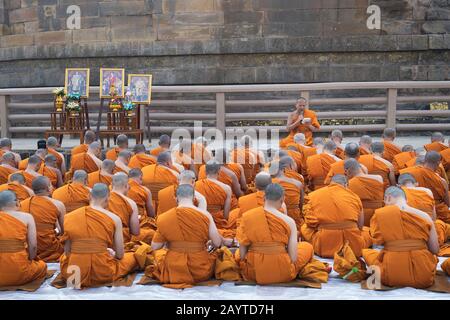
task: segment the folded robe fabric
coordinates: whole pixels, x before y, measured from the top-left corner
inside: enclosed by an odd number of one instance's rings
[[[237,263],[234,258],[233,253],[226,247],[222,247],[216,251],[217,253],[216,261],[215,266],[215,278],[219,280],[230,281],[237,281],[241,280],[240,271],[239,267]]]
[[[354,253],[348,243],[347,241],[340,251],[336,252],[334,256],[334,260],[333,269],[338,273],[340,277],[346,280],[353,282],[359,282],[367,278],[366,269],[365,263],[361,260],[356,258]]]

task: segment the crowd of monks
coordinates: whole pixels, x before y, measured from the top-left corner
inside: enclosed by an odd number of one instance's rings
[[[382,283],[387,286],[425,288],[433,285],[439,256],[450,257],[450,217],[449,206],[450,148],[441,133],[434,133],[429,144],[419,148],[395,145],[395,129],[384,129],[382,141],[376,142],[366,135],[357,143],[342,145],[343,133],[335,129],[327,139],[312,136],[320,125],[314,112],[306,108],[306,99],[299,99],[295,110],[288,118],[289,136],[280,142],[280,149],[270,149],[263,153],[253,147],[251,137],[245,136],[231,149],[208,150],[206,141],[202,138],[192,141],[181,140],[175,147],[168,135],[160,136],[158,147],[148,151],[143,144],[129,149],[127,136],[118,135],[115,147],[104,152],[94,132],[86,131],[85,143],[71,149],[70,165],[58,148],[58,141],[53,137],[48,138],[45,146],[23,161],[13,150],[10,138],[0,139],[0,286],[22,285],[45,276],[48,262],[60,262],[62,280],[69,280],[75,265],[80,271],[81,288],[111,283],[141,269],[150,278],[170,287],[182,288],[213,279],[236,281],[243,280],[263,284],[290,282],[297,278],[326,283],[330,267],[314,257],[335,258],[344,248],[367,265],[380,267]],[[441,266],[449,274],[450,264],[448,258]]]

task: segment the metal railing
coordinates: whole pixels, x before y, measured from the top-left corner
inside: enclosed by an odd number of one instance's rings
[[[152,95],[163,94],[165,99],[154,98],[151,105],[147,110],[147,119],[141,115],[141,126],[149,132],[168,133],[180,126],[147,126],[149,122],[180,121],[200,120],[214,122],[214,126],[221,131],[238,127],[236,126],[227,126],[227,122],[264,120],[273,121],[285,121],[289,113],[281,109],[294,106],[296,99],[280,99],[281,94],[302,96],[309,99],[309,107],[321,106],[317,114],[320,119],[376,119],[378,123],[351,125],[323,125],[320,131],[327,132],[337,129],[349,132],[380,131],[387,127],[393,127],[400,131],[415,130],[450,130],[450,110],[420,110],[414,109],[398,110],[397,105],[432,102],[450,102],[450,81],[396,81],[394,82],[355,82],[333,83],[293,84],[242,85],[153,86]],[[36,126],[36,122],[50,120],[50,112],[53,107],[51,94],[53,87],[43,88],[22,88],[0,89],[0,124],[2,137],[9,136],[13,133],[41,133],[50,128],[46,126]],[[90,87],[91,97],[89,101],[91,128],[95,128],[97,117],[96,109],[100,105],[98,97],[99,87]],[[341,93],[347,90],[365,93],[371,90],[378,91],[376,96],[330,97],[333,93]],[[226,99],[229,95],[249,94],[252,98],[264,93],[265,99]],[[25,101],[19,98],[27,95],[35,98],[42,95],[48,97],[48,101]],[[232,109],[241,108],[246,109],[258,106],[258,112],[227,112],[228,108]],[[411,94],[413,90],[432,91],[432,94]],[[336,111],[333,106],[347,106],[350,111]],[[287,130],[284,125],[265,127],[269,129]],[[327,92],[327,97],[313,97],[318,92]],[[422,123],[422,117],[431,117],[431,123]],[[212,112],[196,112],[202,108],[211,108]],[[373,111],[360,106],[378,106]],[[206,94],[210,95],[210,99],[197,98]],[[400,119],[413,119],[407,123],[401,123]],[[183,94],[183,99],[166,98],[173,96],[178,97]],[[267,98],[267,93],[273,93],[273,98]],[[185,95],[195,95],[190,99],[184,98]],[[441,118],[441,122],[432,122],[436,118]],[[154,111],[159,108],[163,108],[162,112]],[[190,112],[179,112],[180,108]],[[248,126],[238,126],[245,130]],[[203,130],[210,128],[205,126]]]

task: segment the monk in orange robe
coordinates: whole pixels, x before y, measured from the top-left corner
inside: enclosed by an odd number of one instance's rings
[[[146,166],[154,164],[156,164],[156,157],[147,154],[146,151],[145,146],[142,144],[136,144],[134,148],[134,154],[131,158],[128,164],[128,167],[132,168],[137,168],[141,169]]]
[[[11,139],[7,138],[3,138],[1,139],[0,140],[0,156],[6,153],[10,152],[14,154],[15,160],[15,166],[16,168],[21,160],[21,156],[17,153],[12,151],[12,143]]]
[[[126,243],[131,241],[131,236],[140,236],[139,212],[136,203],[126,195],[129,190],[128,176],[124,173],[121,172],[114,174],[112,181],[112,190],[110,195],[107,209],[115,214],[122,220],[123,241]]]
[[[72,173],[77,170],[85,170],[88,174],[96,171],[100,169],[102,162],[100,159],[101,151],[101,146],[99,142],[95,141],[89,145],[88,151],[85,153],[80,153],[73,156],[71,160],[71,169],[70,178]]]
[[[309,157],[306,164],[307,170],[307,174],[309,185],[309,189],[313,191],[321,188],[325,186],[324,182],[327,175],[330,170],[332,164],[333,164],[341,160],[335,155],[336,145],[333,141],[327,141],[324,146],[322,153]]]
[[[128,149],[128,138],[125,134],[122,134],[118,135],[116,140],[117,146],[107,151],[105,155],[105,158],[113,161],[116,161],[119,155],[119,153]]]
[[[296,163],[297,171],[299,174],[303,174],[306,170],[306,166],[303,158],[303,154],[300,152],[292,145],[292,144],[288,146],[286,151],[288,156],[289,156],[294,159],[294,160]],[[307,158],[310,159],[311,157]]]
[[[449,198],[448,185],[444,179],[439,176],[436,172],[441,160],[440,154],[434,151],[426,153],[424,166],[417,166],[404,169],[400,171],[401,174],[408,173],[412,175],[416,180],[419,186],[430,189],[433,194],[435,202],[437,218],[447,223],[450,223],[450,219],[449,208],[450,202]]]
[[[81,170],[77,170],[74,174],[71,182],[55,190],[52,195],[52,198],[60,201],[64,204],[66,208],[66,212],[70,213],[71,212],[81,207],[88,206],[89,202],[90,188],[87,187],[87,175],[85,171]]]
[[[194,188],[189,185],[185,184],[178,187],[177,192],[178,207],[170,210],[158,217],[157,224],[157,230],[152,242],[152,249],[154,250],[155,264],[155,269],[146,269],[146,275],[153,277],[165,284],[175,288],[183,288],[191,286],[196,283],[208,280],[213,277],[216,257],[208,252],[206,244],[210,239],[213,246],[220,247],[224,244],[231,245],[231,239],[224,239],[219,233],[212,217],[207,211],[200,209],[193,204],[194,192]],[[167,249],[163,249],[164,245]]]
[[[48,153],[47,149],[37,149],[34,155],[38,156],[41,160],[41,164],[43,167],[45,159],[45,158],[48,154]],[[21,160],[18,165],[19,170],[25,171],[28,166],[29,158],[26,159],[22,160]]]
[[[427,152],[432,151],[440,152],[450,148],[444,143],[445,139],[444,135],[440,132],[434,132],[431,137],[431,143],[429,144],[424,145],[424,147]]]
[[[286,128],[289,134],[286,138],[280,141],[280,148],[286,148],[288,144],[294,142],[294,135],[298,133],[303,133],[306,138],[306,145],[311,146],[313,143],[313,132],[317,131],[321,127],[317,119],[317,116],[315,112],[307,109],[307,100],[302,97],[297,100],[296,106],[296,110],[289,114]]]
[[[84,144],[79,145],[71,149],[71,155],[72,157],[77,154],[84,153],[85,153],[88,151],[89,145],[95,141],[96,141],[96,133],[91,130],[87,130],[85,133],[84,138]]]
[[[111,160],[106,159],[102,162],[100,170],[93,172],[88,174],[88,185],[91,189],[96,183],[101,183],[105,184],[109,186],[112,182],[112,177],[114,173],[115,166],[115,162]]]
[[[358,160],[361,164],[365,166],[369,174],[380,175],[383,179],[385,189],[391,185],[396,185],[395,172],[393,165],[389,161],[385,160],[382,156],[384,152],[384,144],[381,142],[374,142],[371,146],[372,153],[367,155],[361,155]]]
[[[384,250],[380,251],[368,249],[363,251],[363,258],[369,266],[374,265],[380,267],[381,283],[388,286],[399,287],[427,288],[433,284],[438,260],[435,256],[439,250],[436,231],[432,220],[426,213],[411,207],[407,203],[405,194],[399,187],[391,187],[386,190],[385,197],[386,207],[377,210],[371,221],[371,233],[378,243],[384,245]]]
[[[372,242],[367,231],[363,231],[364,219],[363,207],[360,198],[355,193],[348,189],[348,183],[346,177],[342,175],[337,175],[333,177],[330,185],[313,192],[306,197],[304,210],[305,214],[305,223],[301,229],[301,233],[304,239],[313,245],[315,254],[327,258],[332,258],[336,252],[340,250],[347,240],[351,248],[357,257],[361,256],[363,248],[371,247]]]
[[[66,210],[63,203],[50,197],[52,187],[48,178],[42,176],[33,180],[32,187],[35,195],[25,200],[20,203],[21,210],[29,213],[33,216],[36,223],[37,235],[37,241],[38,245],[37,250],[37,257],[47,262],[53,262],[57,261],[63,252],[63,247],[58,236],[63,233],[64,217]]]
[[[239,163],[243,168],[247,186],[248,185],[251,185],[254,181],[256,175],[264,163],[264,155],[253,148],[253,141],[251,137],[245,134],[240,140],[240,146],[236,147],[231,153],[231,158],[234,163]]]
[[[158,144],[159,144],[158,147],[155,148],[150,151],[150,154],[155,157],[158,157],[160,153],[168,151],[170,148],[171,143],[171,139],[168,135],[164,134],[160,136]]]
[[[344,166],[347,178],[349,179],[349,190],[353,191],[360,199],[362,203],[364,214],[364,225],[368,227],[370,226],[370,220],[376,209],[383,207],[384,191],[384,185],[382,177],[380,175],[366,174],[362,171],[361,166],[355,159],[349,159],[345,161]]]
[[[169,210],[177,207],[176,195],[176,191],[179,186],[171,185],[159,191],[158,196],[158,207],[157,214],[158,216]],[[195,187],[196,179],[195,173],[189,170],[185,170],[179,174],[179,185],[187,184]],[[195,192],[194,204],[199,208],[203,210],[207,210],[207,204],[206,199],[200,192],[196,191]]]
[[[372,153],[372,138],[368,135],[364,135],[360,137],[359,146],[360,156],[364,155],[368,155]]]
[[[38,279],[42,279],[46,276],[47,266],[45,262],[35,260],[37,248],[36,231],[36,226],[33,218],[29,213],[20,212],[17,203],[17,199],[14,193],[10,191],[4,191],[0,193],[0,287],[9,286],[18,286],[23,285]]]
[[[318,147],[323,146],[324,143],[322,138],[317,138],[313,139],[313,146],[306,146],[306,139],[304,133],[299,133],[294,136],[294,143],[287,146],[289,149],[296,148],[301,155],[302,159],[302,164],[300,173],[305,176],[307,175],[307,162],[308,158],[319,153]],[[282,157],[282,155],[279,156]]]
[[[122,172],[128,174],[131,169],[129,166],[129,162],[132,156],[131,152],[127,150],[123,150],[117,155],[117,159],[115,161],[115,172],[113,173]]]
[[[383,135],[382,135],[384,147],[383,158],[388,161],[392,163],[393,160],[395,155],[401,153],[401,149],[396,145],[392,142],[395,140],[396,136],[396,130],[393,128],[387,128],[383,130]]]
[[[61,173],[63,178],[66,172],[66,166],[65,159],[64,155],[56,150],[59,146],[58,141],[55,137],[49,137],[47,140],[47,149],[49,156],[50,154],[56,157],[56,166]]]
[[[122,229],[122,221],[118,216],[106,209],[109,198],[109,191],[107,186],[103,184],[96,184],[91,192],[90,199],[91,199],[90,206],[80,208],[68,215],[64,223],[65,235],[64,233],[65,243],[64,252],[60,260],[61,274],[66,281],[73,275],[73,271],[68,268],[74,265],[79,266],[81,274],[80,279],[79,288],[96,286],[108,284],[123,277],[139,268],[138,263],[133,252],[124,253],[124,243]]]
[[[22,173],[18,172],[15,173],[11,174],[9,178],[8,183],[1,185],[0,186],[0,192],[9,190],[15,193],[19,201],[22,201],[34,195],[34,193],[32,189],[25,185],[25,179]]]
[[[28,160],[27,168],[26,169],[22,171],[17,171],[19,172],[24,176],[25,180],[25,184],[30,188],[32,187],[32,181],[37,177],[43,176],[37,171],[40,169],[42,162],[41,158],[36,155],[32,155]]]
[[[330,140],[334,142],[336,144],[336,148],[335,155],[336,156],[342,160],[345,158],[344,149],[342,146],[343,136],[343,134],[341,130],[335,129],[337,130],[333,130],[330,135]]]
[[[447,179],[450,180],[450,148],[448,148],[440,152],[442,159],[442,166],[443,166],[447,176]]]
[[[345,161],[341,160],[331,164],[330,169],[324,181],[325,186],[326,185],[330,184],[332,178],[336,175],[345,175],[345,171],[344,166]],[[355,159],[358,160],[360,156],[358,144],[354,143],[348,143],[345,147],[345,160],[351,159]],[[364,166],[362,166],[363,171],[367,174],[367,168]]]
[[[400,170],[401,170],[407,167],[407,163],[416,157],[416,154],[412,145],[406,145],[402,147],[402,152],[394,156],[392,163],[393,164],[395,173],[398,177]]]
[[[190,139],[183,139],[179,144],[177,149],[172,151],[172,158],[174,162],[175,163],[183,167],[184,170],[190,170],[194,171],[195,169],[194,160],[191,153],[192,151],[192,144]]]
[[[289,282],[295,279],[300,271],[311,261],[314,255],[312,245],[306,242],[298,242],[296,223],[291,217],[287,216],[278,210],[284,201],[284,191],[282,186],[278,184],[271,184],[266,188],[265,195],[264,207],[259,207],[246,212],[243,216],[237,232],[237,238],[240,246],[236,254],[244,280],[250,281],[254,281],[259,284],[265,284]]]
[[[426,154],[427,153],[423,147],[420,147],[415,150],[416,154],[416,158],[414,158],[407,162],[406,165],[407,168],[417,166],[423,166],[425,162],[425,158]],[[449,181],[446,172],[442,163],[439,163],[438,168],[437,166],[436,172],[439,176],[445,180],[448,185]]]
[[[58,188],[62,186],[63,184],[63,177],[61,172],[58,168],[57,165],[56,158],[54,155],[50,154],[45,157],[44,165],[40,167],[40,168],[38,172],[42,175],[47,177],[51,181],[53,188]]]
[[[0,167],[0,184],[4,184],[8,182],[8,177],[15,172],[19,171],[18,170],[15,166],[16,165],[15,160],[14,154],[10,152],[6,152],[1,156]]]

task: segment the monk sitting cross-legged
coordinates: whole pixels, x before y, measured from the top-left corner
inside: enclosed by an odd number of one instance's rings
[[[137,168],[141,169],[147,165],[156,164],[156,157],[153,156],[146,153],[146,149],[144,145],[142,144],[136,144],[133,150],[134,154],[131,158],[128,164],[128,167],[133,168]]]
[[[125,134],[122,134],[118,135],[116,140],[117,146],[107,151],[104,158],[114,161],[116,161],[120,153],[120,152],[125,151],[128,149],[128,138]]]
[[[209,280],[214,274],[215,261],[216,257],[207,251],[207,243],[210,239],[213,246],[218,247],[224,245],[231,245],[231,239],[224,239],[218,232],[213,218],[208,212],[198,208],[193,204],[194,194],[194,188],[186,184],[179,186],[176,191],[178,206],[166,212],[157,218],[157,230],[153,239],[152,243],[155,259],[155,270],[147,269],[145,275],[153,277],[163,283],[175,288],[182,288],[191,286],[199,282]],[[167,249],[163,249],[164,245]]]
[[[389,187],[385,193],[385,201],[386,207],[376,210],[371,222],[371,233],[378,244],[384,245],[382,252],[375,250],[363,250],[363,258],[369,266],[374,265],[380,267],[381,284],[396,287],[428,288],[433,284],[438,260],[435,255],[439,250],[438,240],[434,225],[428,214],[411,207],[407,203],[404,191],[397,187]]]
[[[131,235],[139,236],[140,232],[139,215],[138,208],[135,202],[126,195],[129,190],[129,177],[124,173],[115,173],[112,179],[112,190],[110,195],[107,209],[120,217],[122,223],[123,239],[125,243],[131,241]]]
[[[56,157],[52,154],[50,154],[45,157],[44,164],[45,165],[41,166],[38,172],[42,175],[47,177],[51,181],[52,185],[54,188],[58,188],[62,186],[63,184],[63,177],[61,172],[58,168],[57,166]]]
[[[42,161],[40,157],[36,155],[32,155],[28,160],[27,166],[25,170],[23,171],[17,171],[19,172],[24,176],[25,180],[25,184],[30,188],[32,187],[32,181],[37,177],[43,176],[37,172],[41,168]]]
[[[123,150],[117,155],[117,159],[115,161],[115,172],[113,173],[122,172],[128,174],[131,168],[128,165],[131,158],[132,154],[131,152],[127,150]]]
[[[254,281],[259,284],[265,284],[289,282],[296,278],[300,270],[313,259],[314,252],[311,244],[304,242],[298,242],[296,222],[291,218],[279,211],[284,201],[284,191],[282,186],[278,184],[271,184],[265,189],[264,202],[264,207],[259,207],[246,212],[242,216],[241,222],[237,231],[237,237],[239,244],[239,249],[236,253],[236,260],[240,262],[241,273],[244,279],[248,281]]]
[[[341,144],[342,144],[343,138],[343,134],[341,130],[333,130],[330,135],[330,140],[334,142],[336,144],[336,148],[335,155],[342,160],[345,158],[344,151],[344,149]]]
[[[103,184],[95,184],[91,192],[90,199],[90,206],[77,209],[68,215],[64,223],[65,234],[64,235],[65,240],[64,253],[60,259],[61,272],[63,279],[67,281],[73,273],[69,266],[78,266],[80,270],[80,288],[89,287],[107,284],[125,276],[138,268],[138,264],[133,253],[124,253],[124,244],[122,230],[122,221],[118,216],[106,209],[109,198],[109,190],[107,186]]]
[[[36,231],[35,223],[33,218],[30,214],[19,211],[16,195],[10,191],[4,191],[0,193],[0,287],[9,286],[18,286],[23,285],[38,279],[42,279],[46,276],[47,266],[45,262],[35,260],[37,248]]]
[[[77,170],[74,174],[71,182],[55,190],[52,195],[52,198],[60,201],[64,204],[66,208],[66,212],[69,213],[81,207],[88,206],[89,204],[89,200],[90,188],[87,187],[87,175],[85,171],[81,170]]]
[[[150,154],[155,157],[158,157],[160,153],[171,150],[170,149],[171,142],[171,138],[168,135],[164,134],[160,136],[158,144],[158,147],[155,148],[150,151]]]
[[[393,143],[396,137],[396,130],[393,128],[387,128],[383,130],[383,135],[382,135],[384,147],[383,158],[388,161],[391,162],[393,161],[395,155],[401,153],[401,149],[396,145]]]
[[[18,172],[17,172],[10,175],[8,183],[1,185],[0,186],[0,192],[8,190],[13,192],[16,194],[18,201],[22,201],[34,195],[34,193],[32,189],[25,185],[25,179],[22,173]]]
[[[360,137],[359,146],[360,156],[372,154],[372,138],[368,135],[364,135]]]
[[[394,156],[394,158],[392,162],[392,164],[394,167],[395,174],[398,176],[400,171],[401,170],[407,167],[407,163],[416,157],[416,154],[412,145],[406,145],[402,147],[402,152]]]
[[[177,207],[176,195],[176,191],[179,186],[171,185],[159,191],[158,196],[158,207],[157,214],[158,216],[163,213],[173,208]],[[196,180],[195,173],[189,170],[185,170],[180,173],[179,178],[179,185],[183,185],[186,184],[195,187]],[[195,192],[194,204],[202,210],[207,210],[207,204],[206,199],[200,192],[196,191]]]
[[[71,155],[72,157],[77,154],[81,153],[85,153],[88,151],[89,145],[95,141],[96,141],[96,133],[91,130],[87,130],[85,133],[84,138],[84,143],[75,147],[71,150]]]
[[[240,140],[240,146],[237,146],[231,153],[231,158],[233,162],[241,164],[244,170],[245,174],[244,174],[246,181],[247,185],[251,185],[254,181],[256,175],[259,171],[264,162],[264,155],[257,150],[252,147],[253,139],[248,135],[244,135]]]
[[[88,174],[88,185],[91,189],[96,183],[102,183],[107,185],[111,185],[112,181],[112,177],[114,173],[115,165],[114,161],[106,159],[102,162],[100,170],[93,172]]]
[[[383,179],[385,189],[391,185],[395,185],[395,173],[393,165],[388,161],[382,158],[384,151],[384,147],[383,143],[379,142],[374,142],[371,146],[371,154],[365,155],[361,155],[358,160],[360,163],[366,167],[369,174],[380,175]]]
[[[19,171],[18,170],[15,166],[16,166],[14,154],[10,152],[5,152],[1,157],[0,162],[0,184],[4,184],[8,182],[8,177],[15,172]]]
[[[60,171],[63,178],[66,172],[66,165],[64,155],[56,150],[59,146],[58,141],[55,137],[49,137],[46,144],[47,146],[47,150],[49,155],[54,155],[56,158],[56,166]]]
[[[338,157],[334,155],[336,151],[336,144],[332,141],[327,141],[324,146],[322,153],[309,157],[307,161],[307,170],[309,185],[312,191],[319,189],[325,186],[324,182],[327,175],[330,170],[332,164],[341,160]]]
[[[347,159],[344,164],[346,175],[349,180],[349,189],[359,196],[362,203],[364,214],[364,225],[368,227],[370,224],[370,220],[376,209],[383,207],[384,191],[384,186],[382,177],[378,175],[366,174],[362,171],[361,166],[355,159]]]
[[[450,148],[448,148],[440,152],[442,159],[442,166],[443,166],[447,176],[447,179],[450,179]],[[450,145],[450,138],[448,141]]]
[[[33,216],[36,223],[38,248],[37,249],[37,257],[47,262],[52,262],[57,261],[63,252],[63,248],[60,242],[59,235],[63,233],[64,216],[66,212],[64,204],[58,200],[50,198],[52,186],[48,178],[42,176],[34,179],[32,185],[35,195],[25,200],[20,203],[22,211],[30,213]]]
[[[317,147],[315,147],[319,144],[323,144],[323,139],[321,138],[317,138],[313,140],[313,144],[309,146],[307,145],[306,144],[306,139],[304,134],[303,133],[299,133],[294,136],[294,143],[288,144],[287,147],[291,147],[289,148],[294,147],[298,150],[301,155],[302,159],[302,164],[301,171],[302,175],[306,175],[307,171],[307,162],[308,158],[312,156],[317,154]]]
[[[70,178],[72,173],[77,170],[85,170],[88,174],[96,171],[100,169],[102,162],[99,158],[101,154],[101,146],[99,142],[95,141],[89,145],[88,151],[84,153],[80,153],[73,156],[71,160],[71,173],[69,172]]]
[[[424,145],[424,147],[427,152],[434,151],[436,152],[440,152],[449,148],[444,142],[445,138],[443,134],[440,132],[434,132],[431,137],[431,143],[429,144]]]
[[[333,257],[336,252],[340,250],[347,240],[351,248],[357,257],[361,256],[362,249],[372,245],[369,233],[363,230],[364,220],[363,206],[360,199],[355,193],[348,189],[348,183],[346,177],[342,175],[334,176],[330,185],[313,192],[306,197],[304,210],[305,214],[305,223],[301,229],[301,233],[304,239],[312,244],[314,248],[314,252],[321,257],[329,258]]]
[[[345,161],[346,160],[350,159],[354,159],[358,160],[360,156],[358,144],[350,142],[345,147],[344,155],[345,154],[344,160],[338,161],[332,164],[331,163],[330,169],[325,179],[324,184],[326,185],[330,184],[332,177],[336,175],[344,175],[345,173],[344,165]],[[367,169],[363,164],[362,166],[361,165],[362,169],[365,173],[367,173]]]

